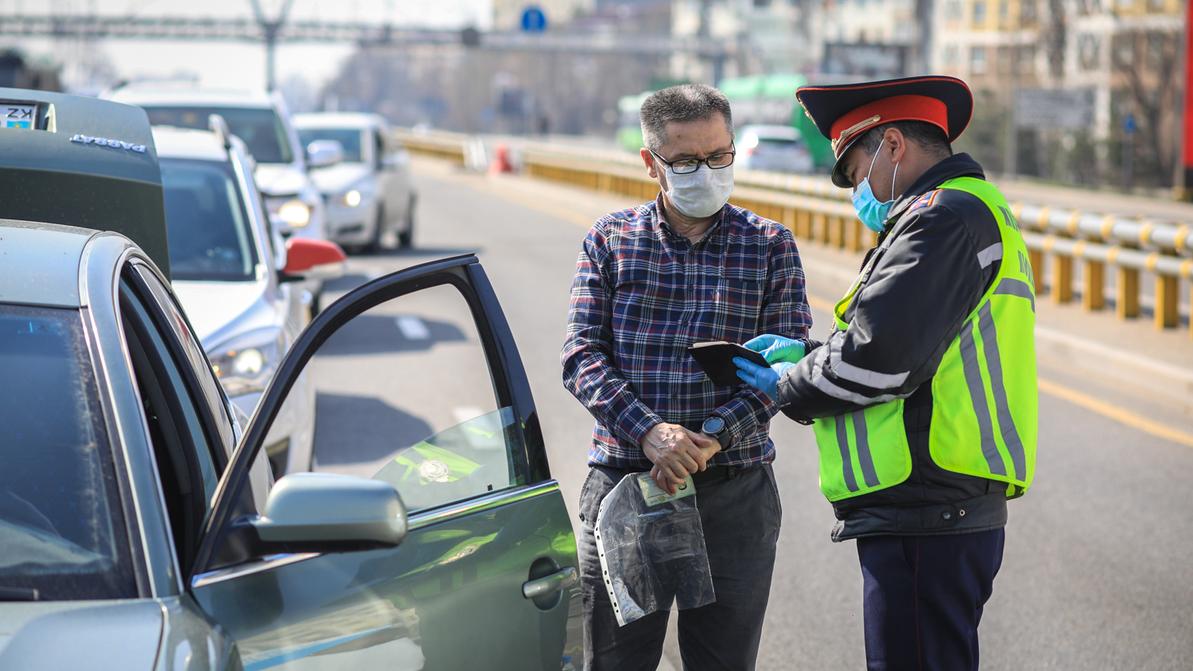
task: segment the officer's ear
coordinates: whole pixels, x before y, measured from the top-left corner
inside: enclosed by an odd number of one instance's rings
[[[906,154],[908,141],[906,137],[898,127],[893,127],[886,130],[884,134],[883,141],[884,148],[889,149],[891,156],[892,163],[899,163],[904,159]]]

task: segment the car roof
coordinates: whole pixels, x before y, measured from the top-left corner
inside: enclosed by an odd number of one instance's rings
[[[192,106],[271,109],[275,106],[275,101],[269,93],[257,90],[212,89],[196,88],[191,85],[170,86],[158,84],[152,85],[131,85],[114,90],[106,96],[112,100],[140,106]]]
[[[81,304],[78,275],[81,256],[88,241],[97,234],[95,230],[68,226],[4,219],[0,219],[0,257],[4,272],[0,274],[0,303],[9,303],[78,308]]]
[[[153,126],[153,135],[159,158],[208,160],[212,161],[227,162],[230,156],[219,135],[211,131],[178,128],[167,126]]]
[[[293,115],[293,121],[296,128],[333,128],[362,129],[385,125],[385,121],[380,115],[367,113],[326,112],[322,113],[306,113]]]
[[[102,230],[115,230],[133,240],[167,273],[169,263],[160,169],[148,118],[144,109],[107,100],[42,91],[0,88],[0,105],[34,107],[36,120],[31,128],[0,128],[0,217],[35,222],[44,222]]]

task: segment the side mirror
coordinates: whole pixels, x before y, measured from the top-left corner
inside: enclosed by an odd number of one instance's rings
[[[305,279],[333,279],[343,275],[346,255],[342,249],[334,243],[326,241],[292,237],[286,240],[286,264],[279,276],[280,281],[297,281]]]
[[[342,145],[338,141],[330,140],[314,140],[306,146],[307,162],[310,168],[324,168],[343,162],[344,153]]]
[[[392,485],[381,481],[329,473],[295,473],[284,477],[275,484],[266,502],[264,514],[246,522],[256,534],[256,553],[260,555],[282,552],[348,552],[395,546],[402,542],[408,529],[407,513],[398,493]]]

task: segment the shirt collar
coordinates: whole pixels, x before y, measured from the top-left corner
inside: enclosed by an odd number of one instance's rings
[[[722,223],[726,217],[726,210],[730,207],[728,203],[719,211],[709,228],[697,242],[693,243],[687,238],[675,232],[666,219],[662,192],[655,199],[652,216],[660,231],[673,240],[682,241],[694,246],[711,240],[715,234],[722,228]]]

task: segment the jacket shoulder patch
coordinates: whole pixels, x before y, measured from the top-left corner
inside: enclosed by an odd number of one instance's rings
[[[909,213],[923,209],[930,208],[935,202],[941,191],[940,189],[936,189],[920,196],[909,206],[906,212]]]

